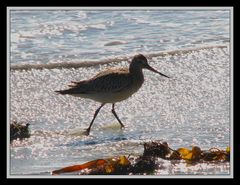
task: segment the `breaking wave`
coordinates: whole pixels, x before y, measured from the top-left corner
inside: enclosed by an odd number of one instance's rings
[[[61,62],[55,63],[37,64],[11,64],[10,67],[11,70],[22,70],[41,69],[45,69],[74,68],[88,67],[93,66],[105,64],[122,62],[123,61],[130,61],[133,56],[128,55],[130,56],[126,56],[122,57],[123,56],[118,57],[103,59],[98,61],[94,60],[94,61],[89,60],[81,61],[75,61]],[[159,57],[160,56],[173,55],[184,54],[202,50],[218,48],[227,48],[227,45],[214,45],[210,46],[205,46],[193,48],[179,49],[180,50],[165,51],[157,52],[153,53],[145,54],[147,58]]]

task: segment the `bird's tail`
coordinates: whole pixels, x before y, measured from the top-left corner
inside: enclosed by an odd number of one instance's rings
[[[68,94],[72,95],[81,94],[85,94],[87,87],[88,89],[87,81],[85,80],[77,82],[74,81],[71,81],[71,84],[67,85],[69,86],[69,89],[61,90],[53,91],[55,92],[63,95]]]
[[[68,91],[70,90],[59,90],[57,91],[53,91],[55,92],[63,95],[68,94],[70,93]]]
[[[67,95],[65,94],[74,95],[84,93],[84,91],[80,91],[78,88],[75,87],[71,88],[65,90],[61,90],[53,91],[62,95]]]

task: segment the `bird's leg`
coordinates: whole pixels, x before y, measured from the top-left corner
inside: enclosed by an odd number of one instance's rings
[[[115,111],[114,106],[115,104],[113,102],[112,107],[112,112],[116,119],[117,119],[121,126],[122,129],[124,126],[123,124],[117,115]]]
[[[95,111],[94,116],[89,126],[86,130],[85,134],[88,135],[89,135],[91,127],[96,117],[100,110],[105,104],[103,104],[105,103],[101,104],[101,106]]]

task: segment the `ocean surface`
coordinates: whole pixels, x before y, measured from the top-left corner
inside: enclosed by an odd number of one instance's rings
[[[10,28],[9,32],[10,54],[9,90],[10,94],[9,115],[10,123],[14,120],[21,122],[30,123],[31,137],[22,141],[16,140],[10,144],[10,164],[9,169],[11,175],[50,175],[51,171],[65,166],[79,164],[99,158],[105,158],[122,155],[140,155],[143,151],[143,143],[152,140],[162,140],[167,141],[170,147],[174,149],[196,145],[205,150],[215,147],[223,149],[230,145],[231,127],[230,119],[231,95],[230,89],[231,85],[230,10],[212,10],[146,10],[129,9],[125,10],[93,10],[89,9],[59,10],[29,10],[10,10]],[[122,102],[116,104],[115,109],[126,128],[121,130],[117,121],[112,114],[110,104],[103,107],[95,120],[90,137],[81,134],[87,128],[99,103],[90,100],[67,96],[57,95],[54,91],[66,88],[70,81],[78,81],[90,78],[100,71],[106,68],[128,66],[132,57],[140,52],[148,57],[150,66],[171,77],[165,78],[149,71],[144,70],[145,81],[141,89],[130,98]],[[183,163],[172,165],[170,161],[165,161],[162,168],[155,175],[230,175],[230,163],[208,164],[199,164],[190,168]]]

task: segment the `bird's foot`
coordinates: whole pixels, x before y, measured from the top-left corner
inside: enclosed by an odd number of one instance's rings
[[[88,136],[90,133],[90,129],[86,129],[82,134]]]

